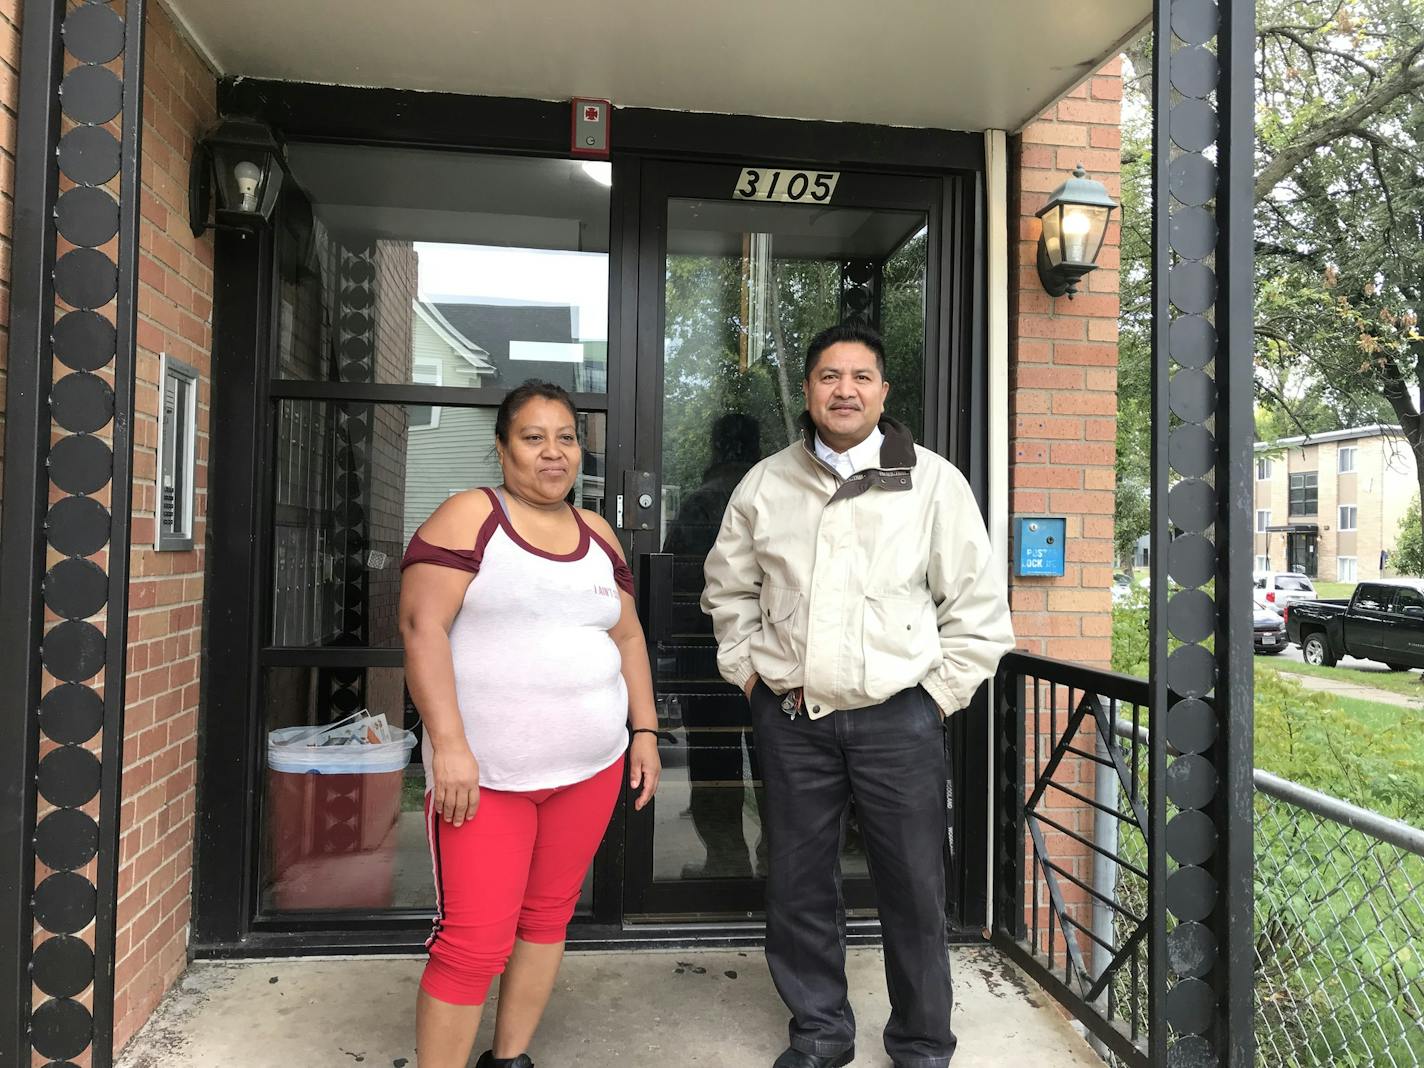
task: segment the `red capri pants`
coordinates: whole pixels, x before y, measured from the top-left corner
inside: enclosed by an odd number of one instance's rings
[[[619,790],[625,761],[621,760],[590,778],[564,787],[528,792],[508,792],[481,788],[475,816],[457,828],[443,820],[433,809],[431,793],[426,794],[426,816],[436,884],[436,917],[420,987],[437,1000],[458,1005],[484,1004],[492,979],[503,972],[516,938],[533,943],[557,943],[563,941],[587,871],[608,824]]]

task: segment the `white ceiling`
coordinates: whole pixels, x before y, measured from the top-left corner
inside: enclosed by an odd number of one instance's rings
[[[1016,129],[1117,50],[1150,17],[1150,0],[718,0],[176,0],[166,3],[221,75],[559,100],[580,96],[609,98],[616,105],[967,130]]]

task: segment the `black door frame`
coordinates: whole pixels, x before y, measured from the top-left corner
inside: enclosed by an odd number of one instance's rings
[[[264,359],[274,327],[272,265],[276,242],[224,235],[217,244],[215,274],[213,413],[195,854],[192,954],[204,957],[417,950],[429,931],[428,912],[359,915],[338,912],[259,917],[253,862],[259,840],[256,801],[261,779],[258,659],[265,556],[263,446],[272,441],[270,381]],[[958,283],[939,300],[936,361],[945,370],[926,395],[926,445],[957,460],[983,503],[987,498],[987,438],[984,312],[984,143],[980,134],[624,108],[615,114],[610,241],[609,352],[635,352],[640,299],[639,258],[642,161],[650,158],[814,166],[944,179],[940,276]],[[564,103],[229,79],[219,86],[219,110],[264,120],[286,139],[568,157],[568,105]],[[625,928],[621,920],[626,812],[620,803],[594,868],[594,913],[569,930],[574,945],[749,944],[759,939],[759,923]],[[610,359],[607,401],[609,471],[625,470],[647,448],[628,362]],[[977,933],[985,912],[983,878],[990,845],[984,840],[979,857],[956,856],[951,892],[962,902],[964,927]],[[977,757],[987,748],[987,712],[977,706],[950,727],[957,775],[984,773]],[[964,796],[967,828],[984,827],[987,783]],[[416,403],[431,403],[418,386],[379,387]],[[363,653],[362,663],[400,663],[398,649]],[[347,385],[342,391],[359,400],[365,387]],[[333,662],[352,658],[347,650],[330,650]],[[291,383],[282,394],[300,394],[304,384]],[[955,402],[939,411],[946,390]]]
[[[667,206],[672,199],[729,200],[743,162],[649,159],[642,162],[637,270],[640,296],[635,346],[635,415],[631,428],[631,470],[650,473],[656,486],[663,485],[663,385],[666,300]],[[627,813],[623,894],[627,914],[710,913],[759,913],[763,888],[753,879],[717,879],[667,884],[650,880],[653,863],[652,823],[655,803],[639,813]],[[841,170],[834,198],[835,207],[922,212],[930,233],[925,290],[926,309],[940,307],[944,200],[942,178],[886,174],[880,171]],[[922,419],[927,427],[935,427],[942,364],[938,317],[926,314]],[[641,573],[640,561],[660,551],[656,531],[629,528],[621,532],[636,576]],[[847,880],[846,905],[852,909],[873,907],[873,894],[867,879]],[[609,468],[610,485],[620,486],[623,472]],[[655,613],[643,612],[645,629],[654,626]]]

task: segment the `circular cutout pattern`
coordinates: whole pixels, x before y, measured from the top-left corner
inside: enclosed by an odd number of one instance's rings
[[[32,1047],[42,1055],[53,1058],[72,1058],[82,1053],[92,1043],[93,1021],[88,1009],[76,1001],[62,998],[46,1001],[33,1011],[30,1022]]]
[[[1185,368],[1202,369],[1215,358],[1217,344],[1217,336],[1213,325],[1202,316],[1183,316],[1173,320],[1168,334],[1169,352],[1174,361]]]
[[[1194,154],[1185,154],[1178,157],[1170,163],[1168,173],[1168,188],[1173,197],[1183,204],[1192,207],[1204,205],[1215,196],[1218,182],[1217,170],[1211,161],[1202,156]]]
[[[1167,878],[1167,900],[1169,909],[1179,920],[1187,922],[1204,920],[1216,906],[1217,888],[1214,878],[1203,868],[1194,866],[1180,867]]]
[[[1167,610],[1168,628],[1175,637],[1184,642],[1201,642],[1213,633],[1215,626],[1215,604],[1203,590],[1180,590],[1169,599]]]
[[[77,122],[93,125],[102,125],[114,119],[121,111],[123,90],[121,81],[113,72],[102,66],[85,64],[74,68],[63,77],[60,89],[61,105],[65,115]]]
[[[32,960],[32,973],[35,983],[46,995],[56,998],[74,997],[86,990],[94,978],[94,954],[83,940],[67,935],[56,935],[45,940],[36,948]]]
[[[1181,585],[1190,588],[1202,586],[1213,577],[1215,562],[1215,548],[1209,540],[1199,534],[1188,534],[1174,540],[1169,547],[1169,575]]]
[[[103,189],[87,186],[75,186],[60,196],[56,206],[56,226],[63,237],[75,245],[92,247],[103,245],[116,235],[119,224],[118,205],[110,194]]]
[[[1216,298],[1216,281],[1214,273],[1205,265],[1195,262],[1181,262],[1168,272],[1168,295],[1173,306],[1188,314],[1200,314],[1210,308]]]
[[[92,623],[75,620],[66,620],[52,627],[44,636],[41,643],[41,658],[46,670],[63,682],[78,683],[92,678],[103,666],[105,651],[104,636]]]
[[[1171,521],[1179,530],[1195,534],[1203,532],[1215,521],[1216,501],[1212,485],[1200,479],[1186,479],[1177,483],[1168,494],[1168,514]]]
[[[1166,771],[1166,786],[1168,798],[1181,809],[1202,809],[1215,797],[1219,780],[1214,764],[1199,755],[1181,755],[1169,764]]]
[[[55,324],[52,340],[55,355],[67,366],[76,371],[93,371],[106,366],[112,361],[116,351],[116,332],[114,326],[105,318],[93,311],[70,311]]]
[[[65,49],[74,57],[85,63],[105,64],[116,58],[123,50],[125,35],[123,20],[104,3],[84,3],[68,12],[64,19],[62,30]]]
[[[1205,813],[1198,811],[1183,811],[1174,816],[1168,823],[1166,830],[1166,843],[1169,854],[1182,866],[1199,865],[1215,853],[1217,842],[1217,833],[1214,823]]]
[[[1212,469],[1216,461],[1216,443],[1213,435],[1203,427],[1190,423],[1177,427],[1169,436],[1168,453],[1170,466],[1181,475],[1199,479]]]
[[[1168,659],[1167,674],[1168,687],[1173,692],[1188,697],[1201,697],[1211,692],[1216,682],[1216,665],[1212,654],[1201,645],[1184,645],[1172,652]]]
[[[118,141],[106,128],[86,125],[73,128],[60,138],[58,159],[61,171],[75,182],[85,185],[97,186],[105,184],[117,174],[120,166],[120,146]]]
[[[1188,422],[1203,423],[1213,415],[1216,409],[1217,395],[1215,382],[1203,371],[1183,367],[1174,374],[1169,385],[1169,403],[1173,412]]]
[[[1200,207],[1182,209],[1172,214],[1169,221],[1169,239],[1173,250],[1186,259],[1201,260],[1215,252],[1218,235],[1218,227],[1212,215]]]
[[[102,699],[95,690],[78,684],[66,683],[52,689],[41,698],[39,709],[40,726],[46,737],[53,741],[68,745],[80,745],[94,737],[102,727],[104,711]]]
[[[59,872],[50,875],[36,888],[33,901],[35,917],[45,930],[58,934],[74,934],[84,929],[95,917],[96,892],[94,886],[81,876],[73,872]]]
[[[1170,77],[1173,86],[1185,97],[1206,98],[1218,87],[1219,67],[1216,56],[1206,48],[1196,46],[1175,50],[1170,57]]]
[[[36,776],[40,794],[49,802],[62,808],[77,808],[89,802],[98,792],[100,785],[100,763],[93,753],[80,747],[66,745],[50,751],[39,763]]]
[[[117,269],[107,255],[97,249],[79,248],[65,253],[57,262],[54,269],[54,286],[59,297],[74,308],[93,309],[107,305],[117,293]]]
[[[1198,1034],[1207,1030],[1211,1024],[1216,998],[1210,986],[1198,979],[1186,978],[1174,985],[1167,995],[1167,1017],[1173,1029],[1181,1034]]]
[[[98,826],[88,814],[75,809],[56,809],[44,817],[36,827],[35,836],[36,855],[48,867],[55,870],[70,870],[82,867],[96,855],[98,843]]]
[[[1169,966],[1176,975],[1186,978],[1203,978],[1210,972],[1217,959],[1217,941],[1210,929],[1200,923],[1181,923],[1168,934],[1167,945]]]
[[[1193,699],[1181,701],[1172,706],[1168,716],[1167,738],[1170,744],[1183,754],[1200,753],[1211,747],[1217,736],[1217,719],[1213,708],[1205,701]]]
[[[1187,45],[1199,45],[1208,41],[1216,34],[1219,21],[1217,6],[1214,0],[1173,0],[1171,7],[1171,27],[1174,34]]]
[[[1167,1055],[1167,1068],[1218,1068],[1219,1061],[1209,1041],[1199,1035],[1189,1035],[1176,1040],[1169,1045]]]
[[[1179,101],[1171,110],[1168,119],[1170,139],[1187,154],[1200,152],[1215,142],[1217,131],[1217,116],[1215,110],[1205,101],[1187,98]]]
[[[63,438],[52,448],[49,459],[50,480],[70,494],[90,494],[102,488],[110,482],[112,473],[112,452],[103,441],[90,435],[78,434]]]
[[[114,397],[111,387],[101,378],[89,372],[77,372],[65,376],[53,385],[51,396],[51,409],[55,418],[65,429],[78,433],[92,433],[101,429],[111,421],[114,409]]]
[[[98,551],[108,542],[110,530],[110,515],[103,505],[93,498],[79,496],[62,498],[51,507],[45,519],[45,531],[50,544],[58,551],[69,556],[88,556]]]
[[[42,584],[42,592],[46,605],[58,615],[68,619],[84,619],[97,613],[107,601],[108,575],[92,561],[86,559],[70,558],[59,562],[45,574]]]

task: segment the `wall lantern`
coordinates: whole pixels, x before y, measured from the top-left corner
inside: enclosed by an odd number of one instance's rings
[[[1071,299],[1076,292],[1079,279],[1094,270],[1105,236],[1110,216],[1117,206],[1101,183],[1089,178],[1080,163],[1071,176],[1052,193],[1046,205],[1036,213],[1043,225],[1038,245],[1037,266],[1041,283],[1049,295],[1056,297],[1066,294]]]
[[[190,165],[189,198],[190,226],[195,237],[210,228],[253,230],[266,225],[271,218],[282,184],[285,166],[281,147],[268,127],[252,119],[225,119],[206,134],[196,146]]]

